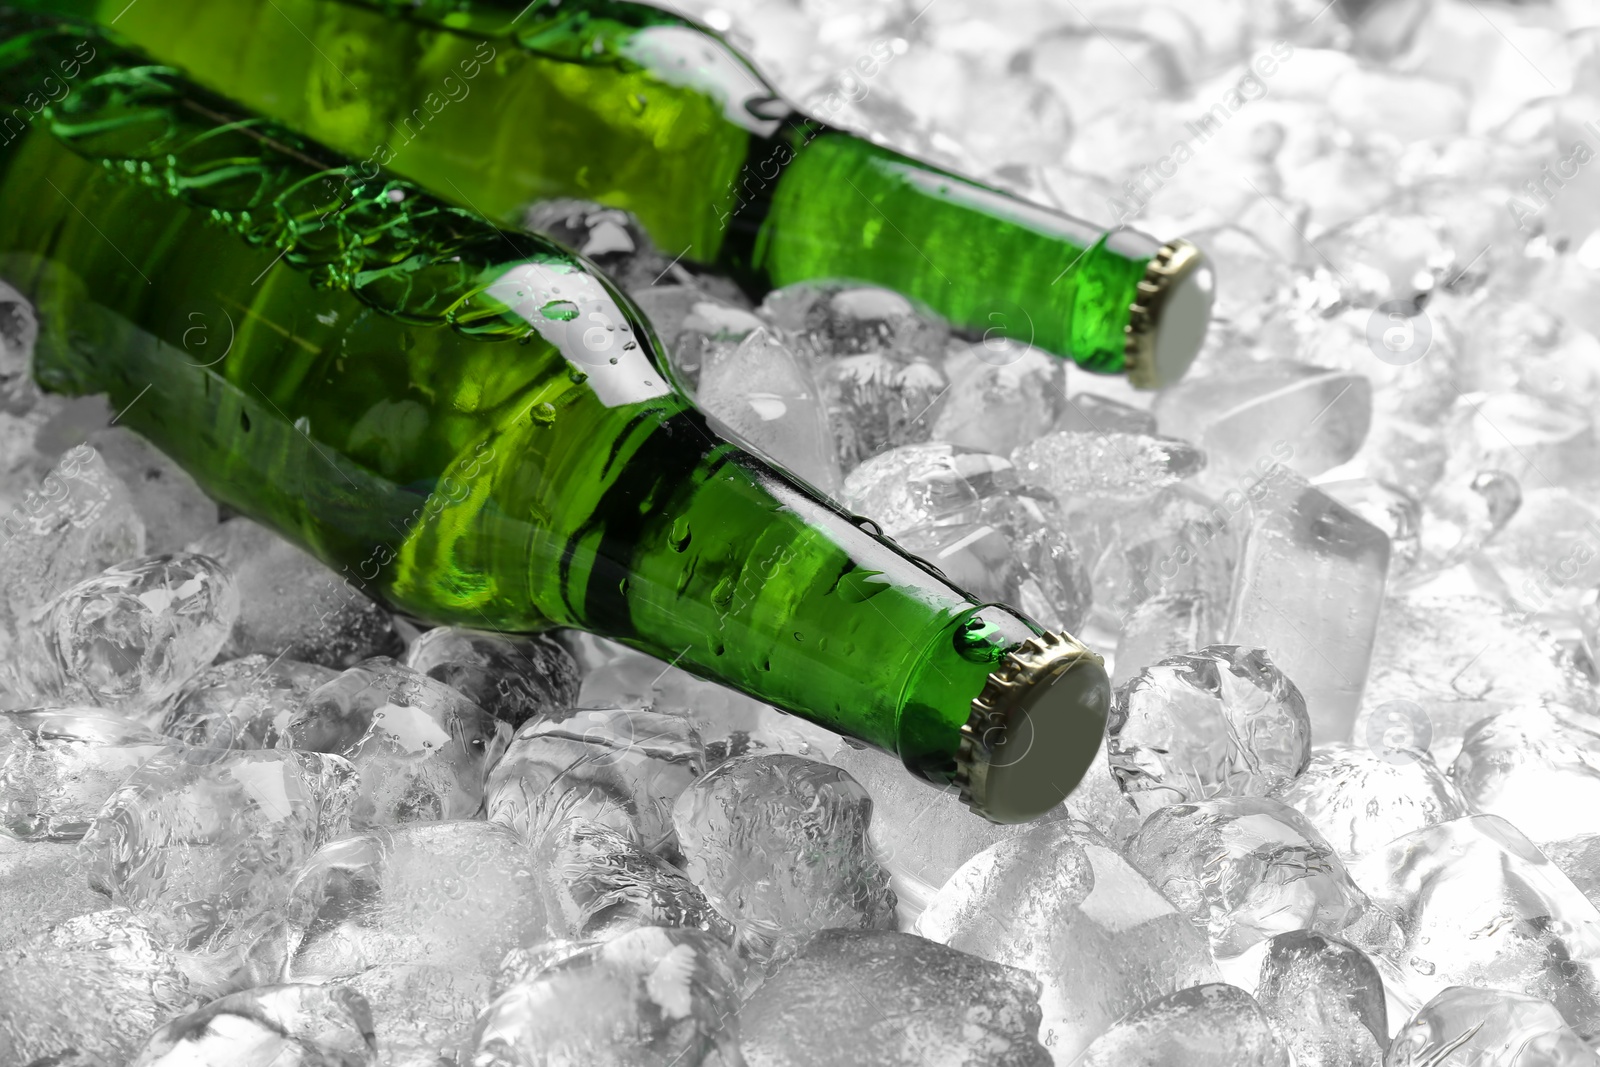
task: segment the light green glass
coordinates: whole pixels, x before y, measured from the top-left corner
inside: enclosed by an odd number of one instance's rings
[[[936,571],[760,460],[717,438],[660,371],[650,330],[628,299],[580,260],[543,238],[499,228],[385,174],[353,178],[347,160],[71,23],[0,12],[0,106],[40,111],[16,136],[0,136],[0,275],[34,299],[42,322],[34,373],[44,388],[69,393],[107,392],[127,424],[167,450],[214,497],[295,539],[370,595],[425,621],[516,632],[566,625],[601,633],[898,755],[933,782],[957,780],[974,699],[1040,628],[1009,608],[979,604]],[[1058,800],[1097,753],[1107,694],[1103,669],[1087,661],[1045,681],[1071,703],[1072,744],[1048,758]]]
[[[1137,384],[1154,385],[1182,374],[1200,343],[1209,309],[1209,279],[1167,331],[1164,351],[1127,366],[1133,306],[1160,242],[1132,230],[1110,230],[1042,208],[836,129],[792,109],[716,33],[649,5],[601,0],[422,0],[413,3],[378,0],[33,0],[34,6],[98,19],[201,84],[353,157],[368,176],[381,166],[503,224],[518,225],[530,202],[557,197],[583,198],[633,212],[667,255],[726,270],[756,299],[773,287],[816,278],[850,278],[898,289],[971,331],[999,331],[1102,372],[1132,371]]]

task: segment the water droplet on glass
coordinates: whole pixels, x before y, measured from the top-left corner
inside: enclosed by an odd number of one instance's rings
[[[557,300],[546,303],[539,311],[547,318],[559,321],[570,321],[578,317],[579,310],[576,304],[568,300]]]

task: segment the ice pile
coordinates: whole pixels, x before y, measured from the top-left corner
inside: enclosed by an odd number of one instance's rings
[[[602,264],[651,316],[673,376],[722,430],[806,480],[976,593],[1080,634],[1113,661],[1117,705],[1103,756],[1064,807],[1029,827],[994,827],[869,751],[621,645],[573,633],[534,636],[417,629],[363,598],[285,539],[219,509],[99,402],[42,397],[27,378],[36,312],[0,284],[0,291],[0,965],[0,1063],[94,1066],[289,1063],[424,1067],[577,1064],[1176,1067],[1595,1067],[1600,1021],[1600,459],[1593,416],[1600,398],[1600,126],[1600,12],[1578,0],[1031,1],[992,11],[970,0],[692,0],[815,114],[1097,222],[1197,238],[1217,263],[1217,321],[1188,378],[1151,396],[1036,351],[1003,267],[992,281],[990,329],[966,335],[898,293],[839,280],[789,286],[754,306],[731,282],[672,262],[625,212],[573,200],[537,206],[527,219]],[[888,218],[878,238],[915,261],[917,229]]]

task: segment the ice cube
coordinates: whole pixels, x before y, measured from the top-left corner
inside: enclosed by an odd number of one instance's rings
[[[514,1067],[539,1062],[554,1064],[669,1064],[691,1067],[738,1064],[737,967],[724,944],[699,931],[648,927],[630,931],[608,941],[585,945],[531,973],[505,990],[479,1018],[463,1059],[477,1067]]]
[[[37,315],[30,301],[9,283],[0,279],[0,393],[9,396],[31,384],[32,361],[39,330]]]
[[[1520,392],[1502,392],[1466,399],[1444,429],[1451,446],[1453,466],[1464,473],[1493,468],[1507,473],[1532,490],[1550,492],[1554,487],[1592,485],[1600,447],[1595,440],[1593,420],[1584,406],[1562,399],[1535,396]]]
[[[455,1052],[470,1031],[478,1012],[492,999],[492,984],[486,976],[444,967],[412,964],[381,964],[338,980],[338,988],[347,988],[362,997],[370,1008],[380,1067],[438,1067],[455,1062]]]
[[[727,761],[693,783],[678,798],[672,816],[689,876],[737,929],[742,949],[761,959],[791,948],[811,932],[830,927],[872,929],[893,928],[895,902],[886,873],[871,854],[868,838],[873,803],[863,788],[841,768],[787,754],[749,756]]]
[[[239,596],[231,573],[216,560],[196,554],[180,553],[127,560],[71,587],[46,607],[37,642],[29,642],[24,674],[71,700],[115,708],[123,713],[159,722],[158,707],[215,658],[239,613]]]
[[[656,285],[631,291],[631,295],[654,325],[674,378],[689,395],[694,396],[706,365],[735,348],[753,333],[769,329],[768,325],[744,305],[729,302],[711,294],[698,283],[691,285],[676,284]]]
[[[161,728],[163,734],[194,746],[214,751],[277,747],[290,721],[307,695],[339,674],[331,668],[282,658],[273,661],[260,653],[210,666],[190,681],[171,703]]]
[[[1361,950],[1344,941],[1302,929],[1275,935],[1268,944],[1255,997],[1293,1052],[1297,1067],[1381,1067],[1389,1036],[1384,988],[1376,966]]]
[[[1587,708],[1589,685],[1560,661],[1559,650],[1550,638],[1496,602],[1480,596],[1435,595],[1419,590],[1389,597],[1383,608],[1362,715],[1355,729],[1355,742],[1370,748],[1385,748],[1385,731],[1399,731],[1404,744],[1428,749],[1442,767],[1454,759],[1465,731],[1479,719],[1539,699]]]
[[[1357,374],[1279,361],[1248,371],[1182,381],[1158,395],[1155,414],[1163,434],[1187,440],[1203,449],[1207,459],[1207,484],[1227,484],[1243,476],[1261,473],[1264,464],[1278,463],[1310,478],[1352,459],[1365,440],[1371,420],[1372,388],[1368,378]]]
[[[68,919],[8,952],[0,972],[0,1063],[36,1066],[57,1064],[88,1067],[125,1063],[151,1031],[174,1015],[196,1008],[199,999],[177,958],[152,933],[145,919],[124,908],[111,908]]]
[[[1261,650],[1229,645],[1213,645],[1154,664],[1116,691],[1107,733],[1107,750],[1112,774],[1143,816],[1167,805],[1222,796],[1264,796],[1297,775],[1308,765],[1311,749],[1311,727],[1301,693]]]
[[[1007,344],[983,342],[952,354],[943,367],[951,386],[932,429],[932,439],[983,452],[1004,455],[1050,430],[1066,406],[1063,361],[1025,344]]]
[[[703,748],[692,721],[680,716],[630,709],[586,709],[552,715],[528,722],[517,733],[489,777],[485,791],[487,818],[511,827],[532,841],[565,818],[579,817],[615,828],[643,848],[669,856],[677,853],[671,809],[679,794],[706,770]]]
[[[128,488],[132,502],[146,530],[144,551],[152,554],[178,552],[219,525],[219,508],[180,465],[132,430],[115,426],[93,432],[87,441]]]
[[[223,652],[231,658],[255,653],[289,658],[341,669],[374,655],[399,655],[401,642],[394,632],[389,614],[359,590],[359,580],[338,575],[275,533],[246,519],[234,517],[189,547],[224,562],[236,575],[241,603],[239,619]]]
[[[1501,990],[1454,986],[1440,992],[1417,1012],[1394,1037],[1384,1067],[1595,1067],[1600,1057],[1568,1026],[1555,1006],[1545,999]]]
[[[1557,707],[1525,706],[1482,719],[1468,729],[1449,773],[1473,812],[1503,817],[1536,843],[1557,842],[1600,832],[1600,717]]]
[[[959,869],[935,895],[915,924],[917,934],[994,962],[1032,971],[1042,982],[1040,1040],[1060,1065],[1073,1064],[1077,1055],[1116,1020],[1152,998],[1218,977],[1203,934],[1105,839],[1084,824],[1062,822],[1033,827],[982,852]]]
[[[1423,555],[1424,506],[1402,488],[1368,477],[1319,482],[1319,489],[1383,532],[1388,538],[1391,546],[1390,583],[1407,575],[1419,564],[1419,557]],[[1426,569],[1438,569],[1443,563],[1430,556],[1422,564]]]
[[[1149,1002],[1112,1025],[1087,1048],[1077,1064],[1083,1067],[1242,1067],[1293,1067],[1296,1061],[1258,1002],[1243,990],[1220,982],[1189,987]]]
[[[0,833],[0,959],[9,959],[13,949],[57,922],[108,907],[108,899],[90,887],[81,854],[67,843],[18,840]]]
[[[840,745],[840,736],[797,716],[785,714],[727,687],[694,676],[666,662],[603,639],[586,637],[587,647],[594,649],[598,662],[587,671],[576,706],[580,708],[638,707],[685,717],[692,721],[704,744],[708,766],[742,755],[779,751],[819,759],[827,758]]]
[[[1344,861],[1351,863],[1380,849],[1401,835],[1467,815],[1466,801],[1425,750],[1402,746],[1371,748],[1358,745],[1330,744],[1314,748],[1309,765],[1297,778],[1283,784],[1273,795],[1305,816]]]
[[[749,1067],[782,1067],[802,1063],[869,1063],[879,1067],[916,1067],[939,1062],[995,1065],[999,1067],[1050,1067],[1051,1055],[1039,1042],[1039,980],[1022,969],[999,965],[910,934],[888,931],[824,930],[811,937],[740,1008],[740,1046]]]
[[[1140,603],[1123,617],[1121,632],[1116,649],[1113,684],[1120,686],[1135,678],[1145,667],[1192,650],[1217,643],[1220,633],[1222,608],[1205,592],[1160,593]]]
[[[605,938],[642,926],[703,929],[731,946],[735,939],[733,926],[713,908],[699,889],[678,869],[613,828],[572,817],[548,830],[534,844],[533,857],[545,885],[545,905],[553,935],[576,939]]]
[[[670,259],[658,250],[636,217],[627,211],[586,200],[560,198],[535,202],[524,214],[522,227],[550,237],[600,266],[610,278],[626,289],[649,286],[667,271]]]
[[[1571,613],[1578,608],[1583,594],[1600,583],[1600,510],[1590,504],[1587,497],[1564,488],[1545,488],[1546,481],[1534,474],[1532,482],[1525,480],[1521,506],[1485,549],[1484,555],[1495,567],[1519,610],[1536,614]]]
[[[980,517],[984,501],[1015,489],[1019,482],[1009,459],[940,442],[903,445],[866,460],[848,474],[838,497],[842,505],[870,519],[891,538],[931,526],[971,523]]]
[[[1157,423],[1155,417],[1147,411],[1092,392],[1078,392],[1069,397],[1052,429],[1065,432],[1123,433],[1133,435],[1149,436],[1157,434]]]
[[[309,858],[296,877],[288,912],[291,954],[283,979],[310,980],[351,974],[379,964],[415,964],[445,967],[491,976],[508,950],[533,944],[547,937],[543,889],[527,843],[506,827],[481,821],[411,823],[332,841]]]
[[[1224,608],[1229,599],[1237,565],[1244,504],[1242,494],[1232,494],[1238,499],[1213,500],[1188,485],[1177,485],[1161,491],[1131,507],[1119,504],[1104,509],[1104,516],[1086,515],[1082,517],[1100,527],[1094,540],[1099,547],[1093,567],[1094,599],[1099,608],[1123,621],[1139,604],[1162,593],[1195,593]],[[1212,642],[1203,641],[1178,651],[1187,651]]]
[[[1514,516],[1522,502],[1522,487],[1512,475],[1499,470],[1479,470],[1464,478],[1454,478],[1442,483],[1424,500],[1420,535],[1422,555],[1420,566],[1425,571],[1443,570],[1466,559],[1490,541]]]
[[[1083,559],[1070,539],[1050,523],[1036,503],[1024,497],[994,498],[984,503],[977,523],[929,526],[899,535],[899,545],[936,566],[951,582],[985,603],[1014,604],[1049,630],[1078,630],[1091,602],[1090,581]]]
[[[1252,488],[1253,513],[1237,577],[1231,615],[1226,631],[1228,643],[1266,648],[1273,661],[1301,690],[1311,722],[1313,742],[1349,741],[1372,655],[1389,559],[1389,542],[1384,533],[1332,498],[1277,465]]]
[[[531,719],[567,711],[577,699],[582,676],[570,653],[554,638],[544,635],[511,636],[440,626],[423,633],[410,644],[404,661],[405,666],[454,688],[489,713],[516,728]]]
[[[225,996],[168,1023],[154,1032],[128,1067],[231,1067],[243,1064],[269,1064],[275,1067],[377,1067],[377,1046],[370,1007],[361,995],[343,986],[288,984],[257,987]]]
[[[841,478],[833,430],[810,365],[767,328],[752,332],[730,351],[714,353],[702,365],[696,397],[699,408],[722,434],[827,493],[838,488]]]
[[[359,775],[358,793],[350,814],[352,825],[361,828],[413,821],[462,819],[480,813],[488,772],[505,750],[513,731],[452,688],[384,657],[375,657],[345,671],[306,696],[284,731],[281,746],[337,754],[351,761]]]
[[[958,868],[987,847],[1024,831],[1018,824],[995,824],[972,813],[961,800],[955,787],[938,788],[910,774],[898,758],[876,749],[846,742],[830,760],[862,785],[872,798],[874,816],[868,834],[876,858],[888,872],[902,920],[918,916],[933,894]]]
[[[1205,466],[1205,455],[1186,442],[1173,438],[1123,433],[1083,433],[1054,431],[1019,447],[1010,456],[1022,481],[1052,494],[1065,508],[1075,508],[1085,497],[1125,502],[1142,500],[1197,473]]]
[[[814,360],[816,376],[836,439],[838,456],[845,469],[891,447],[927,440],[938,413],[934,410],[949,388],[942,366],[948,335],[947,323],[888,289],[831,283],[802,283],[773,291],[762,304],[761,314],[796,340],[800,350]]]
[[[150,759],[107,800],[80,846],[93,865],[93,884],[109,893],[114,902],[153,916],[154,927],[172,944],[219,955],[225,967],[230,954],[254,938],[261,922],[274,919],[288,897],[291,878],[323,839],[342,828],[351,785],[351,766],[337,756],[260,749],[222,753],[178,748]]]
[[[0,713],[0,832],[26,840],[74,840],[82,837],[105,801],[144,762],[168,747],[168,741],[130,719],[96,707],[59,707]]]
[[[41,608],[79,581],[144,552],[145,530],[127,487],[92,447],[83,444],[66,452],[36,490],[4,518],[1,550],[6,565],[0,569],[0,597],[13,628],[36,621]]]
[[[1230,958],[1279,933],[1300,929],[1336,934],[1362,917],[1368,902],[1336,854],[1308,820],[1282,802],[1262,797],[1223,797],[1168,806],[1150,815],[1127,847],[1128,857],[1197,927],[1209,933],[1212,950],[1219,958]]]
[[[1496,816],[1480,814],[1427,827],[1398,838],[1354,866],[1353,875],[1377,907],[1396,921],[1405,941],[1390,957],[1395,981],[1409,998],[1419,1003],[1453,985],[1472,985],[1550,999],[1580,1035],[1592,1034],[1600,1024],[1600,912],[1519,830]]]

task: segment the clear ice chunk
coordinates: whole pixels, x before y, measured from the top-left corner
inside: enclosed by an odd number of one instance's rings
[[[1094,599],[1099,610],[1123,620],[1145,600],[1167,593],[1194,593],[1225,609],[1230,596],[1238,561],[1241,520],[1235,521],[1244,507],[1244,496],[1236,491],[1220,500],[1213,500],[1188,485],[1177,484],[1131,506],[1116,504],[1081,517],[1097,529],[1095,543],[1099,546],[1093,566]],[[1201,641],[1176,651],[1189,651],[1214,642]]]
[[[351,766],[337,756],[263,749],[222,753],[177,748],[149,760],[108,799],[80,846],[92,864],[92,884],[110,894],[112,901],[150,915],[168,943],[210,953],[229,954],[255,938],[263,921],[274,921],[288,897],[292,879],[323,839],[342,830],[351,784]]]
[[[753,333],[770,329],[767,323],[745,307],[725,302],[696,285],[670,284],[650,286],[630,293],[654,325],[674,377],[690,396],[694,396],[706,365],[735,348]]]
[[[951,386],[932,429],[932,439],[982,452],[1003,455],[1049,431],[1066,405],[1063,362],[1058,358],[1023,344],[1002,344],[984,341],[952,354],[943,366]]]
[[[338,986],[352,990],[366,1001],[371,1013],[380,1067],[439,1067],[454,1063],[456,1051],[470,1032],[478,1013],[492,998],[492,983],[486,976],[445,967],[414,964],[381,964],[338,980]]]
[[[937,893],[917,921],[915,932],[952,948],[1036,974],[1042,982],[1040,1040],[1059,1064],[1073,1064],[1076,1056],[1113,1023],[1151,999],[1218,976],[1203,934],[1104,838],[1084,824],[1062,822],[1033,827],[982,852],[960,868]]]
[[[751,333],[729,351],[715,353],[702,364],[696,396],[697,405],[716,428],[726,436],[827,493],[837,489],[841,480],[839,461],[835,453],[835,438],[820,390],[813,377],[811,366],[770,330],[764,328]]]
[[[124,908],[109,908],[66,920],[8,952],[0,969],[0,1061],[7,1064],[85,1067],[126,1063],[152,1031],[173,1016],[198,1007],[199,994],[185,973],[178,957],[162,946],[144,918]]]
[[[451,627],[438,627],[424,632],[409,644],[403,665],[451,687],[492,715],[517,729],[530,719],[566,712],[576,702],[582,678],[573,656],[555,638],[544,635],[510,636]]]
[[[573,817],[552,828],[535,843],[534,858],[544,880],[546,910],[553,936],[576,939],[607,937],[641,926],[691,928],[709,932],[731,946],[735,940],[734,929],[681,870],[613,828]]]
[[[362,828],[416,821],[461,819],[478,815],[483,804],[487,774],[505,750],[513,730],[450,687],[384,657],[374,657],[346,670],[308,695],[288,723],[281,746],[337,754],[353,763],[360,780],[350,816],[353,827]]]
[[[246,1064],[267,1064],[273,1067],[377,1067],[377,1045],[370,1008],[361,995],[341,985],[285,984],[262,986],[226,995],[191,1013],[167,1023],[154,1032],[128,1067],[235,1067]]]
[[[70,588],[47,607],[37,642],[26,642],[34,657],[25,672],[70,700],[114,708],[128,715],[155,717],[159,706],[217,657],[239,612],[239,594],[232,575],[219,561],[198,554],[182,553],[126,560]]]
[[[1587,496],[1564,488],[1547,488],[1546,480],[1535,474],[1530,482],[1525,479],[1521,505],[1485,548],[1484,555],[1497,571],[1516,607],[1525,613],[1558,615],[1576,611],[1585,593],[1600,584],[1600,508],[1590,504]]]
[[[1483,719],[1469,728],[1449,772],[1473,812],[1502,817],[1537,843],[1556,842],[1600,833],[1600,716],[1549,706],[1525,706]]]
[[[746,1000],[740,1010],[740,1046],[749,1067],[782,1067],[802,1063],[869,1063],[877,1067],[922,1067],[930,1063],[983,1064],[999,1067],[1051,1067],[1051,1054],[1038,1042],[1040,981],[1025,970],[994,963],[911,934],[891,931],[824,930],[813,936]]]
[[[1263,797],[1222,797],[1164,807],[1149,816],[1127,847],[1128,858],[1200,929],[1208,932],[1213,953],[1220,959],[1235,957],[1276,934],[1302,929],[1335,934],[1363,917],[1368,901],[1330,845],[1301,814],[1281,802]]]
[[[62,707],[0,713],[0,833],[24,840],[75,840],[82,837],[106,800],[146,761],[169,747],[168,741],[132,720],[98,707]]]
[[[668,271],[669,259],[654,244],[636,217],[627,211],[580,199],[559,198],[539,201],[528,208],[523,219],[524,228],[550,237],[594,262],[625,289],[650,286]]]
[[[1441,771],[1426,750],[1402,746],[1368,748],[1360,745],[1328,744],[1314,748],[1309,764],[1299,776],[1283,785],[1272,795],[1304,815],[1347,864],[1385,847],[1392,840],[1410,832],[1465,816],[1469,809],[1456,784]]]
[[[698,678],[666,662],[603,639],[584,634],[582,644],[593,653],[594,663],[588,665],[576,708],[636,707],[685,717],[693,723],[704,745],[708,767],[732,758],[765,752],[785,752],[816,759],[825,759],[840,745],[840,736],[797,716],[789,715],[717,683]]]
[[[1384,986],[1376,965],[1357,947],[1339,939],[1305,930],[1280,933],[1268,941],[1255,997],[1294,1054],[1296,1067],[1382,1067],[1389,1036]]]
[[[111,566],[144,553],[146,532],[128,488],[95,449],[83,444],[66,452],[38,487],[6,515],[3,524],[3,566],[0,570],[0,598],[14,629],[37,621],[40,610],[76,583]]]
[[[1281,467],[1275,467],[1252,488],[1253,513],[1239,568],[1225,640],[1231,644],[1261,647],[1302,692],[1311,722],[1313,743],[1350,740],[1374,647],[1390,554],[1389,540],[1383,532],[1342,504]]]
[[[1147,666],[1136,678],[1116,690],[1107,730],[1107,750],[1112,774],[1143,816],[1169,804],[1225,796],[1264,796],[1305,770],[1311,754],[1311,726],[1301,693],[1262,650],[1229,645],[1212,645]]]
[[[787,950],[815,931],[831,927],[870,929],[893,928],[895,900],[885,872],[871,853],[868,836],[873,804],[866,791],[841,768],[787,754],[747,756],[727,761],[693,783],[678,798],[672,815],[689,877],[736,927],[741,949],[760,959]]]
[[[109,902],[105,896],[91,888],[81,853],[68,843],[20,840],[0,833],[0,959],[9,959],[13,949],[57,922],[106,908]]]
[[[584,709],[537,719],[522,726],[489,776],[486,791],[486,816],[534,841],[565,819],[577,817],[614,828],[647,850],[670,856],[677,852],[671,810],[679,795],[705,771],[704,750],[693,722],[681,716],[631,709]]]
[[[1116,1022],[1094,1041],[1076,1063],[1081,1067],[1294,1067],[1294,1057],[1257,1001],[1241,988],[1219,982],[1186,988],[1153,1000]]]
[[[992,823],[968,810],[955,787],[938,788],[907,773],[900,759],[877,749],[846,742],[829,760],[861,784],[872,798],[874,816],[868,832],[874,855],[888,872],[902,920],[916,917],[954,872],[979,852],[1026,829],[1022,825]]]
[[[1157,420],[1150,412],[1092,392],[1081,392],[1069,396],[1052,430],[1070,432],[1120,433],[1148,436],[1157,434]]]
[[[607,941],[576,946],[509,986],[481,1015],[462,1058],[476,1067],[522,1067],[529,1064],[672,1064],[676,1067],[729,1067],[739,1063],[737,1017],[739,976],[736,962],[722,943],[700,931],[646,927],[627,932]]]
[[[1354,730],[1356,744],[1382,749],[1388,735],[1401,744],[1428,749],[1443,768],[1453,761],[1468,727],[1487,716],[1538,700],[1587,707],[1590,685],[1561,661],[1560,651],[1550,637],[1496,601],[1483,596],[1438,594],[1417,590],[1387,597],[1380,622],[1362,714]]]
[[[1492,469],[1476,471],[1468,477],[1441,482],[1423,502],[1419,533],[1421,556],[1418,568],[1426,572],[1442,570],[1464,561],[1492,540],[1515,515],[1522,503],[1522,488],[1516,478],[1506,472]]]
[[[220,522],[218,506],[180,465],[132,430],[115,426],[93,432],[87,441],[128,488],[133,505],[145,528],[145,552],[154,554],[178,552],[214,529]]]
[[[1205,455],[1189,443],[1175,438],[1123,433],[1091,433],[1054,431],[1018,447],[1010,457],[1022,482],[1052,494],[1065,507],[1073,507],[1086,497],[1126,502],[1140,500],[1196,474],[1205,466]]]
[[[1184,439],[1202,448],[1207,458],[1207,480],[1231,482],[1244,475],[1259,474],[1266,464],[1278,463],[1310,478],[1351,460],[1366,438],[1371,421],[1372,385],[1363,375],[1281,361],[1246,371],[1188,379],[1158,393],[1154,412],[1163,434]]]
[[[902,445],[872,457],[853,469],[845,479],[838,499],[847,508],[872,520],[889,536],[898,538],[909,532],[935,526],[973,523],[980,515],[983,500],[1018,485],[1018,481],[1009,459],[940,442]]]
[[[310,693],[338,675],[332,668],[281,658],[274,661],[259,653],[211,666],[192,679],[169,705],[160,732],[183,743],[214,751],[277,747],[298,707]]]
[[[1136,677],[1148,666],[1192,650],[1216,644],[1220,637],[1222,607],[1207,593],[1196,591],[1160,593],[1141,602],[1123,616],[1114,661],[1113,684],[1120,687]]]
[[[39,331],[37,315],[30,301],[9,283],[0,279],[0,392],[8,396],[25,387],[31,379],[33,355]]]
[[[1596,1067],[1600,1058],[1567,1024],[1556,1007],[1545,999],[1502,990],[1452,986],[1434,996],[1394,1035],[1384,1067]]]
[[[1391,952],[1384,977],[1407,999],[1418,1004],[1454,985],[1478,986],[1549,999],[1580,1035],[1593,1034],[1600,1025],[1600,911],[1517,829],[1499,817],[1481,814],[1431,826],[1400,837],[1354,866],[1353,874],[1377,908],[1396,921],[1404,942]]]
[[[891,447],[928,440],[939,413],[934,409],[950,388],[942,369],[949,334],[947,323],[888,289],[830,282],[797,284],[772,291],[762,304],[761,313],[789,336],[815,361],[816,376],[835,437],[838,458],[846,470]]]
[[[547,935],[545,898],[529,845],[510,829],[491,823],[475,820],[415,823],[342,838],[323,846],[300,868],[287,909],[289,957],[283,979],[305,981],[351,974],[379,964],[418,964],[453,968],[481,975],[492,975],[508,951],[542,941]]]
[[[400,642],[387,612],[363,594],[349,576],[343,578],[274,532],[243,518],[232,518],[189,547],[219,560],[235,572],[241,603],[238,621],[223,652],[231,658],[257,653],[343,669],[374,655],[400,655]]]

